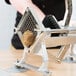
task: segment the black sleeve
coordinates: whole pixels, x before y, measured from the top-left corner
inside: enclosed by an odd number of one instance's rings
[[[15,27],[17,27],[22,17],[22,14],[17,11],[16,16],[16,20]]]
[[[9,0],[5,0],[5,1],[7,4],[11,4]]]

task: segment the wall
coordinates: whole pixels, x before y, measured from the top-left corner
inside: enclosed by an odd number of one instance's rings
[[[9,49],[10,41],[13,34],[13,29],[15,21],[16,10],[10,5],[8,5],[3,1],[5,0],[0,0],[0,49]]]

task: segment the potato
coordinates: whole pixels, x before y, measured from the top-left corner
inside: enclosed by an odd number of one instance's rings
[[[23,38],[22,36],[24,45],[28,46],[27,47],[31,46],[34,42],[35,41],[35,37],[32,31],[27,30],[27,32],[26,30],[23,34]]]

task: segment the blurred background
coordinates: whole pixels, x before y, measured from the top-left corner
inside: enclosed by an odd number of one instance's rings
[[[4,0],[0,0],[0,50],[4,50],[9,49],[11,41],[12,36],[13,34],[13,30],[15,21],[16,11],[11,5],[6,4]]]
[[[11,5],[7,5],[4,1],[5,0],[0,0],[0,50],[8,50],[10,48],[11,40],[13,33],[14,24],[15,24],[16,11]],[[76,21],[76,0],[72,0],[73,4],[73,12],[71,20],[74,21]]]

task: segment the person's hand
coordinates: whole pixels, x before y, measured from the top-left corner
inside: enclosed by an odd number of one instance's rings
[[[33,9],[36,13],[38,16],[38,18],[42,21],[43,20],[45,16],[43,12],[35,5],[33,4],[31,0],[10,0],[11,4],[16,8],[17,12],[18,10],[21,14],[25,14],[24,13],[27,7],[31,8],[29,7],[33,8]]]
[[[25,10],[29,5],[30,7],[31,1],[32,0],[10,0],[10,1],[12,5],[13,6],[14,6],[16,10],[23,14],[24,14]]]

